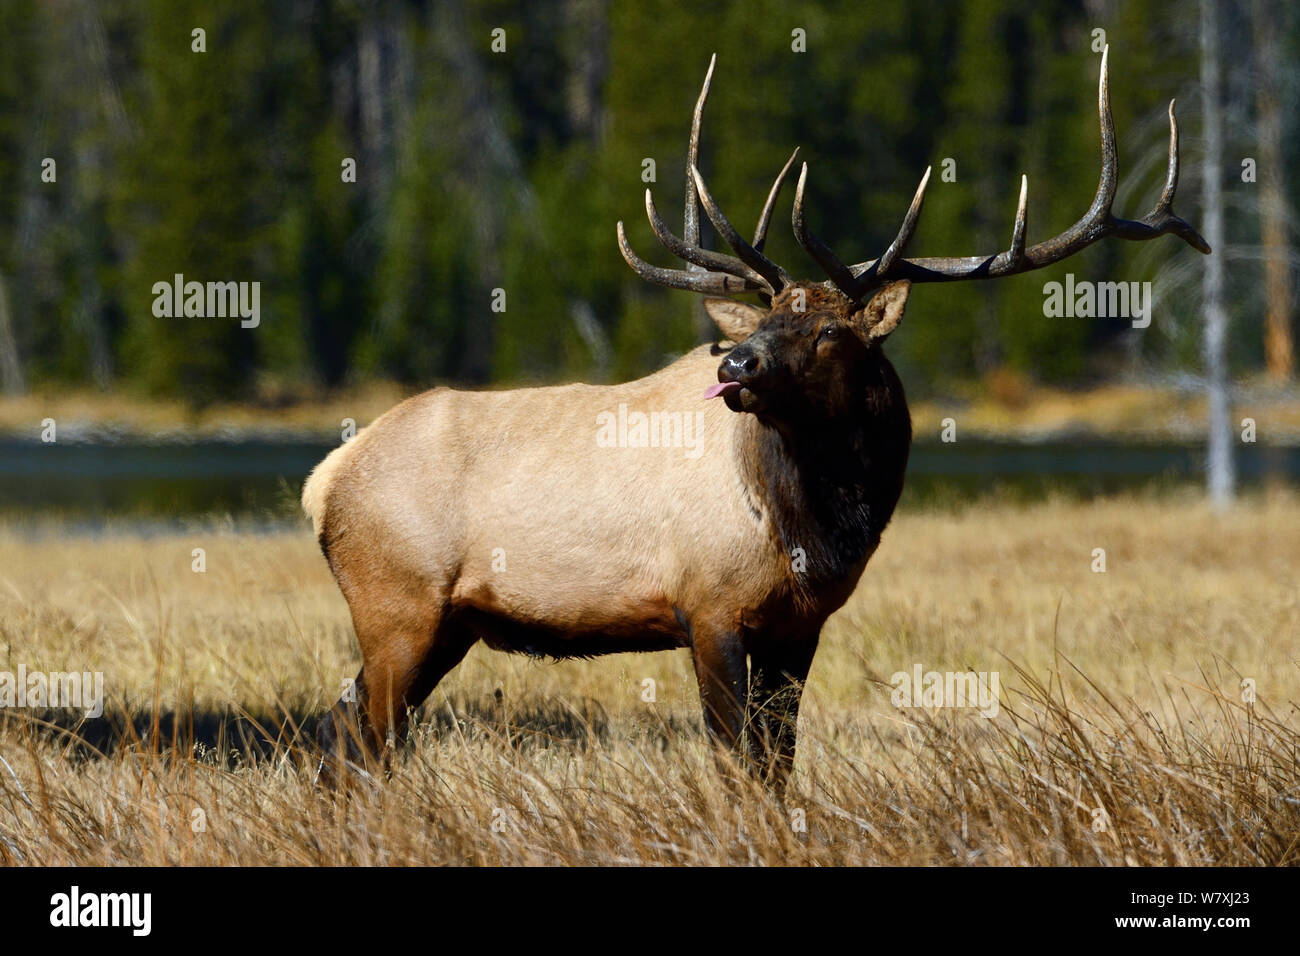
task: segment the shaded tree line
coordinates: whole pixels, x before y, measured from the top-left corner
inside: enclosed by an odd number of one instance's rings
[[[705,14],[673,3],[342,0],[211,3],[204,0],[9,0],[0,7],[0,379],[5,392],[72,383],[184,397],[195,404],[382,378],[422,384],[625,378],[646,372],[711,334],[692,295],[643,286],[620,259],[613,236],[619,218],[642,255],[667,264],[644,221],[642,191],[650,184],[661,211],[679,216],[689,114],[711,52],[719,59],[701,158],[714,192],[735,222],[749,223],[793,145],[810,164],[808,211],[816,232],[854,261],[875,256],[889,243],[924,167],[935,168],[913,254],[996,253],[1008,244],[1021,171],[1029,174],[1029,241],[1063,230],[1088,208],[1099,168],[1096,99],[1099,29],[1111,47],[1112,96],[1121,145],[1120,215],[1143,215],[1163,185],[1166,101],[1178,95],[1184,158],[1179,210],[1196,222],[1201,194],[1197,8],[1145,0],[948,0],[925,4],[735,2]],[[1046,272],[993,283],[918,289],[906,332],[889,344],[911,387],[922,391],[1010,366],[1051,382],[1077,382],[1119,371],[1197,367],[1200,322],[1196,255],[1173,240],[1136,246],[1108,242]],[[1229,354],[1238,373],[1267,368],[1280,381],[1293,375],[1294,288],[1297,131],[1291,104],[1299,93],[1300,16],[1286,3],[1238,0],[1226,14],[1223,153]],[[1160,294],[1152,327],[1138,333],[1127,321],[1046,317],[1043,286],[1070,271],[1081,278],[1156,281]],[[254,330],[228,319],[156,317],[152,287],[180,273],[188,279],[261,282],[261,321]],[[798,275],[816,270],[778,222],[766,250]],[[790,192],[777,213],[788,222]]]

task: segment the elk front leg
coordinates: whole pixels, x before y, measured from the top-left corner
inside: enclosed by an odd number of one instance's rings
[[[746,653],[739,632],[701,627],[694,629],[692,636],[693,659],[702,705],[705,726],[712,740],[739,755],[743,728],[747,677]]]
[[[750,757],[764,780],[784,790],[795,760],[797,722],[802,692],[816,648],[818,635],[775,643],[764,643],[752,649],[747,714]]]

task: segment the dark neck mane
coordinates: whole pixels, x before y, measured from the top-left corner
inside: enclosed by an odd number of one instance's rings
[[[806,571],[794,579],[810,587],[845,583],[850,591],[890,519],[902,489],[911,436],[910,419],[902,389],[892,368],[885,363],[880,381],[867,389],[860,407],[836,420],[815,420],[778,428],[749,414],[743,424],[742,467],[746,484],[769,514],[785,555],[792,555],[798,547],[806,557]]]

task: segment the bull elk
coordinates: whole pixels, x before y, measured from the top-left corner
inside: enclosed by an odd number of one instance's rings
[[[650,283],[723,297],[756,292],[763,306],[709,297],[703,305],[729,343],[700,346],[649,377],[614,386],[570,385],[498,391],[434,389],[400,403],[325,458],[311,473],[301,496],[326,559],[349,606],[363,660],[355,701],[340,701],[319,723],[319,739],[327,754],[370,760],[404,725],[408,708],[416,708],[479,639],[494,649],[558,658],[688,648],[692,655],[707,731],[768,780],[784,783],[794,760],[798,706],[824,621],[848,599],[888,524],[903,487],[912,431],[903,386],[881,346],[901,320],[911,284],[997,278],[1047,267],[1106,237],[1143,241],[1171,232],[1205,254],[1210,247],[1171,207],[1178,179],[1178,133],[1171,101],[1167,182],[1152,212],[1139,222],[1116,218],[1117,155],[1104,52],[1098,89],[1103,168],[1095,198],[1083,218],[1055,238],[1026,246],[1027,180],[1023,177],[1009,248],[997,254],[954,258],[905,258],[903,254],[919,218],[930,170],[922,179],[895,239],[879,258],[846,266],[809,228],[804,211],[808,166],[800,169],[793,205],[793,233],[830,281],[799,281],[762,253],[772,211],[798,152],[787,161],[767,196],[752,241],[743,238],[719,208],[697,166],[700,126],[713,70],[712,61],[696,104],[688,147],[684,236],[673,235],[646,191],[646,212],[656,238],[688,268],[659,268],[636,256],[619,221],[618,244],[631,269]],[[698,424],[699,455],[671,447],[600,447],[598,424],[622,409],[678,412]],[[733,252],[732,256],[701,248],[698,202]]]

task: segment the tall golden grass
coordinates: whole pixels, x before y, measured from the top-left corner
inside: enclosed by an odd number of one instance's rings
[[[741,771],[719,770],[701,730],[694,680],[686,652],[545,663],[478,649],[433,693],[386,779],[357,783],[341,795],[315,786],[312,764],[285,743],[298,723],[333,700],[359,667],[346,609],[306,528],[263,536],[213,528],[143,538],[128,531],[73,538],[51,529],[0,530],[0,670],[103,670],[108,697],[106,717],[84,722],[65,712],[0,711],[0,859],[10,864],[896,864],[1275,865],[1300,863],[1300,723],[1295,708],[1300,672],[1300,501],[1275,492],[1218,517],[1192,498],[995,505],[899,514],[850,603],[828,623],[805,697],[797,773],[784,799],[750,782]],[[898,709],[891,704],[890,676],[919,664],[926,670],[1000,672],[1001,713],[989,720],[968,709]],[[1106,550],[1106,573],[1093,572],[1095,547]],[[205,549],[206,572],[192,571],[194,548]]]

